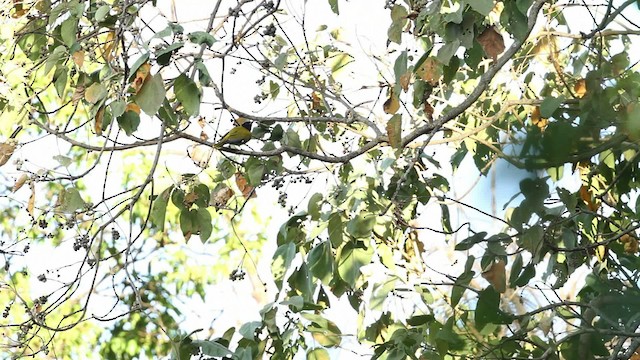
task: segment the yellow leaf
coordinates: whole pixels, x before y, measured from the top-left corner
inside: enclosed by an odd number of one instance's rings
[[[488,281],[496,291],[503,294],[506,290],[506,286],[505,263],[503,260],[499,260],[496,262],[492,263],[488,269],[482,273],[482,277]]]
[[[35,217],[34,213],[35,201],[35,186],[33,182],[30,184],[31,194],[27,204],[27,210],[29,214],[33,217]]]
[[[113,60],[116,46],[117,44],[115,40],[115,31],[110,31],[107,35],[106,39],[102,44],[101,48],[102,54],[103,59],[107,62],[111,62]]]
[[[136,95],[143,85],[146,79],[150,72],[151,66],[148,62],[145,62],[144,64],[140,66],[136,72],[136,75],[131,85],[134,95],[135,93]]]
[[[400,106],[399,99],[395,96],[394,95],[393,89],[390,89],[389,93],[389,97],[385,102],[383,105],[383,109],[385,113],[390,114],[394,114],[399,110]]]
[[[586,93],[587,90],[586,85],[586,80],[584,79],[580,79],[575,83],[574,88],[575,95],[579,98],[582,98]]]
[[[547,118],[543,118],[541,117],[540,106],[535,106],[531,113],[531,118],[532,124],[538,127],[542,130],[543,130],[547,127],[548,123],[548,119]]]
[[[600,202],[598,201],[594,201],[594,197],[592,192],[591,191],[587,186],[583,185],[582,185],[579,192],[580,196],[580,197],[591,211],[596,211],[598,210],[600,206]]]

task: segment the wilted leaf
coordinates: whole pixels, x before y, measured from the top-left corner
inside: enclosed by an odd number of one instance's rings
[[[105,86],[99,83],[94,83],[87,88],[84,94],[84,98],[90,103],[95,104],[102,99],[107,95],[107,90]]]
[[[102,135],[102,131],[104,114],[104,112],[105,108],[103,104],[98,110],[95,117],[94,129],[97,135],[100,136]]]
[[[15,192],[19,190],[25,183],[28,179],[28,175],[24,173],[16,180],[16,181],[12,189],[12,192]]]
[[[139,106],[137,104],[133,103],[130,103],[126,105],[124,112],[131,111],[137,113],[135,114],[140,114],[141,110]]]
[[[442,75],[442,64],[434,57],[428,57],[420,66],[416,71],[416,73],[420,78],[434,86],[437,85]]]
[[[497,60],[498,55],[502,53],[505,49],[505,46],[503,38],[495,29],[495,27],[491,26],[483,31],[477,38],[485,53],[495,61]]]
[[[211,206],[212,205],[219,208],[225,206],[228,201],[232,197],[234,193],[232,189],[231,189],[225,185],[223,187],[217,190],[212,198],[211,202]]]
[[[401,75],[401,76],[399,80],[399,84],[401,88],[402,88],[405,93],[406,91],[407,93],[411,78],[411,73],[412,72],[408,71]]]
[[[401,115],[397,114],[392,116],[392,117],[388,122],[386,126],[387,134],[388,134],[389,142],[393,148],[399,148],[401,144],[402,136],[401,132],[402,130],[402,120]]]
[[[394,114],[399,110],[400,106],[399,99],[395,96],[394,95],[393,89],[390,89],[389,93],[389,97],[385,102],[383,105],[383,109],[385,113],[390,114]]]
[[[23,0],[13,0],[14,5],[13,10],[14,8],[14,11],[11,15],[12,18],[18,18],[23,16],[28,12],[28,8],[23,5],[25,5]]]
[[[81,99],[84,97],[85,90],[85,86],[81,84],[78,84],[76,88],[72,97],[72,103],[75,104]]]
[[[245,198],[253,198],[257,196],[254,190],[254,187],[250,185],[242,173],[238,172],[235,173],[236,184],[242,193]]]
[[[574,85],[574,91],[575,95],[579,98],[581,98],[585,95],[587,90],[586,85],[586,80],[584,79],[579,79]]]
[[[7,163],[10,158],[15,150],[16,148],[16,144],[15,140],[10,140],[4,143],[0,143],[0,166],[2,166]]]
[[[72,55],[72,59],[78,68],[82,68],[84,61],[84,54],[85,54],[83,50],[81,50],[74,52]]]
[[[481,274],[483,278],[487,280],[493,287],[497,291],[500,293],[504,293],[506,289],[506,284],[505,263],[503,260],[499,260],[499,261],[492,263],[488,269]]]

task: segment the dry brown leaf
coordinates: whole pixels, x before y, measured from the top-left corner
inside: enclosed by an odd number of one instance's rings
[[[496,30],[494,26],[489,26],[477,37],[477,41],[479,42],[483,49],[486,54],[496,62],[498,55],[502,53],[505,49],[505,46],[503,38]]]
[[[398,111],[400,107],[400,103],[398,98],[395,95],[394,97],[394,93],[393,89],[389,89],[389,97],[385,102],[383,105],[383,109],[385,113],[390,114],[394,114]]]
[[[482,273],[482,277],[488,281],[496,291],[503,294],[506,290],[506,282],[505,263],[503,260],[499,260],[496,262],[492,263],[488,270],[487,270]]]
[[[314,110],[320,110],[322,107],[322,100],[318,94],[315,91],[311,93],[311,109]]]
[[[211,205],[212,205],[218,208],[225,206],[228,201],[234,195],[233,190],[226,186],[224,186],[224,187],[218,190],[214,195],[211,200]]]
[[[197,121],[199,126],[200,126],[203,130],[206,125],[206,121],[204,117],[200,116]]]
[[[531,114],[531,120],[533,125],[539,127],[543,132],[546,127],[547,127],[548,123],[548,119],[546,118],[542,118],[541,115],[540,108],[539,106],[535,106],[532,111]]]
[[[209,138],[208,134],[205,133],[207,132],[201,131],[200,135],[200,139],[204,141],[207,141]]]
[[[428,102],[424,102],[423,105],[423,110],[427,118],[431,121],[433,120],[433,117],[434,109]]]
[[[12,189],[12,192],[16,192],[17,191],[25,184],[28,179],[28,175],[25,173],[23,173],[16,181]]]
[[[238,172],[235,173],[236,184],[243,195],[246,199],[251,198],[253,198],[257,196],[254,190],[254,186],[249,185],[246,179],[242,173]]]
[[[26,0],[13,0],[14,6],[14,13],[12,13],[11,17],[14,18],[18,18],[24,16],[28,11],[28,7],[27,9],[24,5],[24,1]]]
[[[139,106],[137,104],[133,103],[128,103],[125,109],[125,113],[127,111],[132,111],[138,114],[140,114],[141,110]]]
[[[586,94],[587,90],[586,85],[586,80],[584,79],[580,79],[575,83],[574,88],[575,95],[579,98],[581,98]]]
[[[15,140],[11,139],[4,143],[0,143],[0,166],[2,166],[6,164],[12,155],[16,148],[17,144]]]
[[[136,95],[143,85],[150,72],[151,66],[148,62],[146,62],[140,66],[136,72],[135,78],[131,84],[131,88],[132,88],[134,95],[135,93]]]
[[[410,71],[406,71],[401,77],[400,76],[399,83],[404,92],[406,93],[408,90],[411,78],[411,73]]]
[[[106,39],[103,43],[101,47],[102,55],[103,59],[107,62],[111,62],[113,60],[114,56],[115,49],[117,44],[115,40],[115,35],[116,37],[115,31],[110,31],[107,35]]]
[[[35,203],[35,186],[33,182],[30,183],[31,194],[27,204],[27,210],[29,214],[33,217],[35,217],[34,213]]]
[[[187,193],[184,198],[183,203],[187,209],[191,207],[198,199],[199,198],[198,194],[194,191],[190,191],[192,192]]]
[[[83,67],[84,59],[84,54],[85,54],[83,50],[78,50],[80,51],[77,51],[72,54],[72,59],[78,68],[82,68]]]
[[[72,101],[74,105],[75,104],[80,100],[84,98],[85,88],[85,86],[80,84],[76,86],[76,88],[72,97]]]
[[[103,104],[98,110],[95,117],[94,129],[96,134],[99,136],[103,135],[102,134],[103,121],[105,108]]]
[[[429,83],[434,86],[438,84],[439,80],[442,76],[442,66],[440,62],[434,57],[428,57],[416,71],[417,75],[423,80]]]

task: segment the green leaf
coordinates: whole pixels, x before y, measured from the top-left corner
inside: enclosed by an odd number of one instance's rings
[[[368,213],[363,214],[361,213],[354,218],[347,222],[346,227],[346,231],[350,234],[356,238],[365,238],[370,236],[376,221],[376,215]]]
[[[484,16],[486,16],[490,13],[494,6],[494,4],[493,0],[468,0],[466,1],[465,1],[472,9]]]
[[[201,98],[201,93],[195,82],[182,73],[174,82],[174,92],[178,101],[183,105],[186,114],[190,116],[194,116],[198,115]]]
[[[456,40],[447,43],[438,50],[436,57],[442,64],[447,65],[460,46],[460,40],[456,39]]]
[[[188,35],[189,39],[190,42],[200,45],[206,44],[209,48],[210,47],[217,41],[215,39],[210,33],[202,31],[197,31],[193,32]]]
[[[60,98],[64,97],[66,86],[68,82],[68,77],[67,73],[68,69],[63,66],[57,68],[54,74],[53,81],[54,79],[54,85],[57,93]]]
[[[360,268],[370,263],[374,251],[371,249],[364,248],[362,243],[359,244],[355,242],[348,242],[341,250],[338,262],[338,271],[342,279],[353,288],[355,287],[356,281],[360,275]]]
[[[327,350],[323,348],[313,348],[315,349],[311,349],[307,352],[306,359],[309,360],[330,360],[330,358],[329,354]]]
[[[170,186],[154,199],[152,205],[150,215],[150,220],[152,224],[157,228],[159,232],[163,232],[165,222],[166,210],[171,193],[173,189],[173,186]]]
[[[497,324],[510,324],[515,318],[510,314],[506,313],[499,309],[500,301],[500,294],[490,286],[480,292],[475,312],[475,321],[477,328],[481,331],[488,323]]]
[[[407,18],[408,14],[407,9],[400,5],[394,5],[391,11],[391,15],[392,23],[388,30],[387,34],[390,41],[400,44],[401,42],[401,36],[404,28],[407,22]]]
[[[127,111],[119,117],[117,119],[119,125],[122,130],[125,131],[126,135],[130,135],[137,130],[140,123],[140,118],[139,114],[133,111]]]
[[[343,227],[342,214],[339,212],[335,212],[330,215],[329,220],[328,227],[329,239],[331,243],[334,248],[338,248],[342,244],[343,240]]]
[[[394,75],[397,83],[400,81],[401,76],[403,76],[407,71],[408,58],[407,51],[402,51],[400,55],[396,58],[394,65]]]
[[[60,194],[58,199],[59,211],[66,213],[73,213],[86,207],[86,202],[82,198],[78,190],[74,187],[69,187],[62,190]]]
[[[485,240],[487,233],[485,232],[479,232],[465,239],[459,243],[455,245],[455,250],[459,251],[463,251],[468,250],[476,244],[485,241]]]
[[[209,340],[201,341],[197,340],[192,343],[201,349],[202,354],[209,356],[222,357],[227,356],[233,354],[228,348],[215,341],[207,341]]]
[[[198,60],[196,63],[196,68],[198,71],[198,77],[199,81],[202,86],[208,86],[211,84],[212,80],[207,68],[206,67],[202,61],[203,60]]]
[[[334,271],[334,259],[330,243],[327,241],[323,241],[312,249],[309,253],[307,260],[310,271],[316,278],[320,279],[323,283],[328,284]]]
[[[565,97],[562,95],[556,98],[552,96],[546,97],[542,102],[540,106],[540,113],[541,117],[546,118],[550,118],[553,114],[565,100]]]
[[[255,334],[256,330],[262,326],[262,322],[257,321],[253,321],[244,324],[240,327],[239,332],[242,336],[244,338],[250,340],[254,340],[255,338]]]
[[[248,183],[254,187],[260,185],[266,170],[266,165],[260,160],[262,159],[252,157],[245,162],[245,166],[247,177]]]
[[[184,42],[176,42],[158,50],[155,55],[156,55],[156,60],[159,65],[167,65],[170,63],[171,57],[176,51],[184,46]]]
[[[535,225],[528,229],[517,239],[516,243],[522,248],[528,251],[535,257],[541,248],[543,244],[544,230],[540,225]]]
[[[198,231],[198,213],[196,209],[192,209],[190,210],[182,210],[180,213],[180,227],[183,235],[187,240]]]
[[[212,223],[212,218],[210,212],[205,208],[197,208],[197,228],[201,241],[204,242],[209,239],[212,233],[213,228]]]
[[[74,44],[76,40],[76,35],[78,27],[78,18],[70,17],[64,21],[60,26],[62,39],[66,46],[70,46]]]
[[[154,116],[158,111],[164,101],[166,93],[162,77],[159,73],[155,75],[148,77],[138,93],[135,95],[135,102],[148,116]]]
[[[106,5],[102,5],[96,10],[95,15],[94,17],[96,21],[101,22],[106,18],[110,11],[111,7],[112,6]]]
[[[308,204],[308,209],[307,211],[311,218],[311,219],[315,220],[319,219],[320,215],[321,208],[323,203],[323,195],[320,193],[316,193],[310,197]]]
[[[275,281],[279,288],[281,288],[282,280],[294,257],[295,257],[296,253],[295,245],[291,241],[278,247],[273,256],[273,260],[271,264],[271,271]]]
[[[328,2],[333,13],[334,13],[337,15],[339,15],[339,11],[338,0],[328,0]]]
[[[145,53],[139,57],[131,66],[130,71],[131,77],[130,75],[130,80],[132,80],[140,66],[142,65],[149,60],[149,53]]]
[[[457,306],[463,295],[466,290],[466,288],[472,279],[475,274],[475,272],[469,270],[464,272],[456,279],[451,291],[451,306],[453,307]]]

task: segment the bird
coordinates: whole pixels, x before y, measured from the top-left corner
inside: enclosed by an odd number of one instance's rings
[[[232,145],[241,145],[247,142],[251,139],[251,129],[252,123],[244,118],[240,117],[235,122],[240,125],[234,127],[221,138],[214,146],[216,148],[221,148],[222,146],[227,144]]]

